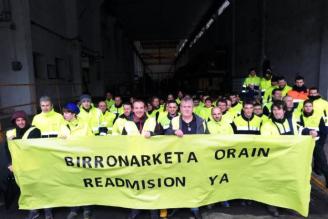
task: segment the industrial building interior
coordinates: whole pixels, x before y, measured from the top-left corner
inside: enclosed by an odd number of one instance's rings
[[[97,100],[104,98],[108,90],[125,98],[131,97],[148,98],[152,96],[166,97],[170,92],[176,95],[179,90],[189,94],[223,95],[233,92],[241,92],[243,80],[247,77],[250,68],[255,68],[259,76],[269,67],[275,75],[284,76],[289,84],[293,85],[295,76],[302,75],[308,87],[315,86],[319,88],[321,97],[328,98],[328,1],[322,0],[167,0],[0,0],[0,121],[5,126],[10,124],[10,116],[14,111],[23,110],[31,116],[39,111],[38,101],[41,96],[48,95],[54,100],[55,108],[59,110],[67,101],[76,101],[81,94],[89,94]],[[316,206],[311,205],[312,218],[328,218],[326,210],[328,199],[319,193],[312,199]],[[119,218],[126,212],[120,209],[113,212],[114,217]],[[265,214],[263,210],[253,208],[257,215]],[[240,214],[240,208],[238,213],[227,210],[227,214]],[[15,218],[16,213],[10,213],[8,217]]]

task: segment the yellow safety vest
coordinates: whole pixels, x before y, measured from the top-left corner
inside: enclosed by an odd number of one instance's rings
[[[57,136],[61,125],[64,121],[64,119],[62,115],[58,113],[53,110],[49,111],[51,112],[45,113],[41,112],[41,113],[34,116],[32,123],[32,125],[39,129],[41,131],[41,135],[44,136]]]
[[[87,111],[82,107],[80,107],[80,112],[77,117],[82,120],[87,124],[94,134],[98,134],[99,133],[99,129],[101,122],[102,112],[97,108],[92,107],[89,111]]]
[[[124,126],[122,129],[123,130],[125,130],[127,135],[141,135],[143,131],[153,132],[155,131],[156,125],[157,124],[155,118],[147,118],[143,126],[141,133],[140,134],[139,130],[134,121],[126,120],[125,123],[121,123],[125,125]],[[120,133],[123,134],[123,133],[124,132]]]
[[[180,124],[180,115],[176,117],[171,120],[172,131],[173,130],[179,130],[181,129]],[[204,132],[207,130],[207,125],[205,120],[204,119],[202,123]]]
[[[61,128],[58,136],[61,137],[77,136],[81,137],[86,136],[91,136],[93,135],[91,130],[89,126],[84,120],[80,118],[77,118],[69,122],[67,122],[61,125]]]
[[[157,121],[163,128],[164,130],[169,128],[171,120],[168,117],[168,112],[164,112],[160,113],[160,115]],[[179,115],[178,113],[177,117]]]
[[[17,137],[16,128],[9,130],[6,132],[6,136],[8,139],[12,139]],[[34,130],[37,128],[35,127],[31,126],[33,127],[31,127],[26,131],[22,137],[22,139],[28,139],[29,134]]]
[[[101,122],[100,126],[103,127],[105,127],[109,129],[111,129],[113,126],[114,121],[116,117],[116,115],[108,111],[105,111],[106,112],[101,114],[100,124]]]
[[[211,117],[211,113],[212,107],[202,107],[201,112],[200,110],[200,115],[198,115],[206,121],[208,121]]]
[[[228,112],[231,113],[234,117],[240,114],[241,114],[241,112],[242,108],[243,108],[241,103],[237,103],[237,104],[229,109]]]
[[[107,106],[107,108],[109,111],[112,106],[113,104],[114,106],[115,102],[112,98],[111,100],[106,99],[105,101]]]
[[[250,120],[245,120],[242,115],[239,115],[233,120],[232,125],[235,134],[259,134],[262,121],[263,120],[259,117],[255,115],[252,116],[254,117]]]
[[[123,106],[122,106],[118,108],[114,105],[116,104],[113,104],[110,109],[109,111],[114,114],[117,116],[115,117],[117,117],[122,114],[124,113],[124,111]]]
[[[260,84],[260,88],[262,92],[264,92],[271,87],[271,79],[268,80],[264,78],[262,78]]]
[[[233,130],[230,124],[223,121],[222,120],[218,122],[212,119],[207,125],[208,125],[208,129],[211,135],[212,134],[221,134],[228,135],[233,134]]]
[[[251,76],[249,75],[245,80],[243,86],[246,87],[250,85],[260,86],[261,80],[261,78],[255,75],[256,76]]]
[[[261,135],[270,136],[289,135],[298,135],[299,133],[299,127],[296,122],[292,119],[290,125],[290,120],[289,122],[287,118],[283,123],[274,122],[272,119],[267,120],[269,121],[264,122],[264,123],[261,128]]]

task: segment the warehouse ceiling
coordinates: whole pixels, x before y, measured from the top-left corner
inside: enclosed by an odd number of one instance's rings
[[[178,46],[193,33],[204,19],[205,14],[211,13],[211,8],[216,8],[221,1],[209,0],[123,0],[105,0],[105,8],[108,13],[117,18],[120,24],[128,36],[135,44],[144,62],[150,71],[154,73],[166,75],[173,71],[172,66],[176,57]]]

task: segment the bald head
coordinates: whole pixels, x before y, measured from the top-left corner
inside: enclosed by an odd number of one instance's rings
[[[213,107],[211,111],[212,117],[216,122],[217,122],[221,121],[222,117],[222,112],[220,108],[218,107],[214,107],[214,109]]]

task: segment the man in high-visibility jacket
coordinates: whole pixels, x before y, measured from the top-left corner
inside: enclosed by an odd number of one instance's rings
[[[269,120],[269,117],[263,114],[263,109],[261,104],[259,103],[254,103],[254,114],[262,119],[262,124],[268,120]]]
[[[285,113],[287,118],[294,117],[295,120],[298,121],[300,114],[300,112],[295,109],[294,106],[295,106],[294,103],[293,98],[291,96],[287,95],[288,96],[283,97],[283,101],[285,102],[286,106],[286,113]]]
[[[211,114],[212,118],[208,123],[208,129],[210,134],[221,134],[228,135],[233,134],[233,131],[231,125],[223,120],[223,115],[221,109],[218,107],[214,107],[213,109],[212,107]]]
[[[41,136],[41,131],[37,128],[29,124],[27,116],[25,112],[26,111],[17,111],[12,115],[11,120],[11,122],[14,126],[16,128],[11,129],[6,132],[6,136],[8,140],[19,139],[38,138],[42,137]]]
[[[114,105],[115,101],[113,100],[113,96],[111,92],[107,91],[109,92],[106,92],[106,100],[105,100],[108,110],[110,110],[111,106]]]
[[[145,104],[143,101],[139,100],[135,100],[132,111],[133,111],[131,118],[127,118],[126,122],[124,123],[122,128],[118,130],[122,130],[121,135],[141,135],[147,137],[149,137],[153,135],[158,134],[159,128],[159,126],[155,119],[156,118],[148,118],[145,111]]]
[[[251,68],[249,71],[249,75],[248,76],[245,80],[243,84],[243,92],[247,92],[247,90],[259,90],[260,85],[261,81],[261,78],[257,76],[255,68]]]
[[[274,101],[281,100],[282,100],[282,91],[278,88],[276,88],[272,90],[272,98],[271,102],[266,103],[263,108],[263,113],[267,116],[269,116],[271,112],[271,107]]]
[[[288,95],[289,96],[293,98],[294,107],[297,108],[297,107],[299,103],[304,101],[304,100],[308,99],[308,90],[306,86],[305,87],[304,78],[301,76],[297,76],[295,79],[295,84],[292,89],[287,93]]]
[[[241,114],[235,118],[231,124],[232,128],[233,128],[234,134],[260,134],[260,129],[262,121],[262,119],[255,115],[254,112],[254,105],[252,101],[246,101],[244,102],[243,103],[243,108]]]
[[[151,101],[152,109],[148,111],[149,118],[150,117],[155,118],[157,120],[161,111],[162,112],[164,111],[164,107],[160,105],[160,101],[158,97],[152,97]]]
[[[282,92],[282,97],[286,96],[289,91],[292,90],[292,89],[293,88],[288,85],[285,77],[281,76],[280,78],[279,76],[278,83],[279,90],[280,88]]]
[[[228,110],[228,104],[226,99],[219,99],[217,103],[217,105],[220,109],[222,114],[222,122],[229,124],[232,123],[233,119],[234,119],[234,115],[230,112]]]
[[[114,99],[114,103],[111,107],[109,111],[114,114],[115,114],[116,118],[118,118],[120,114],[121,115],[123,113],[122,100],[121,96],[116,95]]]
[[[267,69],[264,74],[264,76],[261,80],[260,85],[261,95],[263,96],[266,90],[270,88],[271,87],[271,83],[272,73],[271,69]]]
[[[160,129],[163,134],[164,134],[169,127],[170,125],[171,120],[175,117],[178,116],[178,104],[173,100],[171,100],[167,102],[167,111],[161,113],[157,121],[160,126]]]
[[[203,106],[200,112],[200,115],[199,116],[203,118],[205,121],[209,121],[209,120],[211,117],[211,111],[213,106],[212,105],[212,101],[210,97],[207,97],[204,102],[205,103],[204,108]]]
[[[43,138],[52,137],[57,137],[59,129],[64,120],[62,115],[54,111],[52,102],[50,97],[46,96],[44,96],[40,98],[40,103],[41,113],[34,116],[34,117],[32,121],[32,125],[36,127],[41,130],[41,134]]]
[[[100,122],[99,135],[106,135],[110,133],[111,133],[112,129],[116,116],[114,113],[109,112],[107,105],[105,101],[101,101],[98,103],[98,107],[101,112],[102,112]]]
[[[112,135],[121,135],[121,134],[123,130],[124,124],[127,120],[131,120],[133,115],[132,110],[132,104],[130,102],[126,102],[124,103],[123,104],[123,114],[119,116],[115,121],[114,119],[114,124],[112,128]]]
[[[313,169],[315,173],[319,175],[324,174],[326,181],[326,186],[328,189],[328,168],[327,159],[325,154],[324,147],[327,135],[327,131],[326,129],[324,120],[321,113],[314,110],[312,100],[305,100],[303,107],[303,111],[299,121],[301,126],[305,128],[302,132],[302,134],[312,135],[316,137],[316,142],[314,152],[314,165]]]
[[[231,102],[231,106],[229,110],[229,111],[234,117],[240,114],[243,107],[242,105],[239,101],[239,99],[238,94],[234,93],[233,93],[229,95],[229,98]]]
[[[177,103],[180,104],[182,99],[184,96],[183,92],[181,90],[179,91],[178,92],[176,100]]]
[[[133,113],[131,117],[132,118],[127,118],[125,122],[120,124],[123,127],[119,127],[118,130],[122,130],[121,135],[140,135],[146,137],[144,138],[149,138],[154,135],[158,134],[159,127],[157,122],[156,122],[155,118],[148,118],[146,114],[145,104],[143,101],[139,100],[135,100],[133,104],[133,110],[132,108]],[[140,210],[136,209],[132,209],[128,217],[130,219],[134,219],[140,214]],[[158,210],[151,210],[151,219],[156,219],[160,216]]]
[[[201,111],[203,107],[200,103],[201,101],[199,97],[194,97],[193,100],[194,106],[193,111],[196,115],[200,116]]]
[[[165,134],[170,135],[175,135],[179,137],[183,137],[184,135],[193,134],[209,134],[206,121],[200,117],[193,113],[193,99],[189,97],[185,97],[181,100],[180,107],[180,113],[182,114],[172,119],[170,125],[169,129],[167,130]],[[200,213],[199,208],[192,208],[191,210],[193,214],[196,219],[201,219],[202,217]]]
[[[278,88],[278,77],[274,76],[271,79],[271,87],[269,87],[269,88],[265,90],[264,95],[262,99],[263,105],[264,105],[269,102],[271,102],[272,98],[272,91],[277,88]]]
[[[309,100],[312,100],[314,110],[318,113],[322,113],[325,123],[326,127],[328,127],[328,101],[327,101],[321,97],[319,91],[317,87],[311,87],[309,90],[309,97],[308,95]],[[301,112],[303,107],[303,103],[301,101],[298,106],[298,111]]]
[[[79,109],[80,109],[80,113],[78,115],[79,119],[85,120],[83,121],[88,124],[92,131],[94,135],[98,135],[99,133],[99,129],[101,122],[101,118],[102,114],[100,110],[97,108],[92,106],[91,103],[91,98],[90,96],[85,94],[86,95],[81,95],[80,100],[81,105]]]
[[[290,135],[298,135],[299,133],[299,126],[293,117],[291,117],[287,118],[286,113],[286,105],[284,101],[280,100],[275,100],[277,101],[274,101],[271,107],[272,112],[271,113],[270,119],[262,125],[261,130],[261,135],[269,136]]]
[[[268,136],[290,135],[298,135],[299,133],[299,127],[296,122],[292,117],[288,118],[287,118],[285,114],[286,112],[286,103],[281,100],[276,100],[278,101],[274,101],[271,107],[272,112],[271,117],[271,118],[262,125],[261,130],[261,135]],[[269,205],[267,205],[267,209],[273,216],[277,217],[279,216],[279,212],[277,207]]]
[[[11,121],[14,126],[14,128],[9,130],[6,132],[6,136],[8,141],[18,139],[24,139],[41,138],[41,131],[37,128],[31,125],[28,121],[27,114],[23,111],[17,111],[12,115],[11,120]],[[5,149],[8,172],[5,173],[7,177],[6,180],[7,181],[9,177],[13,177],[12,159],[11,158],[10,153],[8,148],[6,147]],[[28,216],[26,217],[27,219],[38,218],[40,215],[38,210],[30,210]],[[48,219],[53,219],[51,209],[45,209],[45,217]],[[9,197],[13,199],[18,198],[19,194],[18,190],[16,194],[10,194],[13,196],[18,196],[16,197]],[[4,172],[6,171],[4,170],[0,170]],[[7,203],[8,205],[12,203]]]

